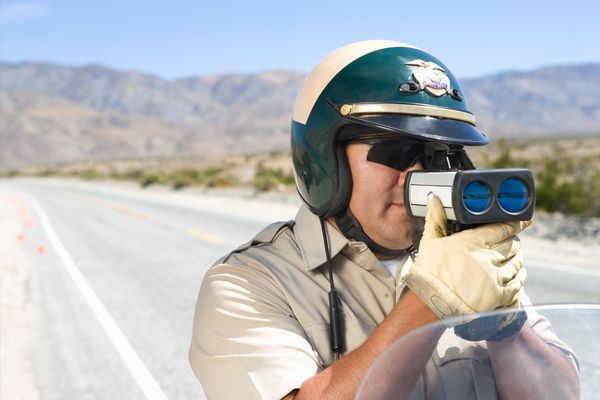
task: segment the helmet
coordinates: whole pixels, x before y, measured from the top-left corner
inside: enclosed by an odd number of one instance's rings
[[[323,217],[335,216],[348,207],[351,192],[352,181],[342,141],[366,134],[391,138],[403,138],[454,145],[482,145],[488,143],[487,137],[476,128],[474,116],[468,110],[465,98],[459,83],[445,65],[432,55],[420,49],[400,42],[375,40],[354,43],[339,49],[325,57],[307,77],[295,103],[291,131],[291,146],[297,190],[305,203],[313,213]]]

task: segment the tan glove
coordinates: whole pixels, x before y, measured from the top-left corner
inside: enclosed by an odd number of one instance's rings
[[[441,201],[434,195],[430,195],[427,202],[428,210],[423,234],[415,262],[403,270],[401,275],[408,287],[424,301],[440,318],[477,313],[492,310],[501,307],[515,307],[519,305],[519,293],[525,281],[525,271],[522,267],[522,256],[520,252],[520,241],[515,235],[530,225],[532,221],[488,224],[448,235],[446,230],[447,220]],[[464,318],[462,322],[470,320],[474,317]]]

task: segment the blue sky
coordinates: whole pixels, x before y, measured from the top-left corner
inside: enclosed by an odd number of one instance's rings
[[[435,1],[325,1],[224,1],[212,2],[185,0],[159,1],[131,1],[2,0],[0,4],[0,60],[14,62],[28,60],[45,61],[77,66],[89,63],[97,63],[120,69],[137,70],[170,79],[215,73],[252,72],[279,69],[307,72],[327,53],[345,44],[364,39],[390,39],[410,43],[429,51],[442,60],[459,78],[474,77],[507,70],[527,70],[542,66],[600,61],[600,2],[592,0],[552,1]]]

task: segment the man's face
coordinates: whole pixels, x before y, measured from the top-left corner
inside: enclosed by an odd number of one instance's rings
[[[419,162],[403,171],[399,171],[393,168],[367,160],[367,154],[371,146],[370,144],[356,143],[351,143],[346,146],[346,153],[352,175],[353,184],[350,202],[350,209],[361,224],[366,234],[378,244],[391,249],[404,249],[412,245],[413,238],[418,231],[422,230],[423,221],[408,216],[404,204],[404,183],[406,175],[409,171],[423,169]]]

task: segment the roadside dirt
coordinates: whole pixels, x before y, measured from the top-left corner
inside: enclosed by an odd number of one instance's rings
[[[28,290],[29,268],[24,249],[27,238],[25,232],[26,225],[30,223],[32,210],[15,192],[5,188],[0,188],[0,398],[18,400],[22,399],[35,400],[39,398],[39,394],[35,386],[32,358],[33,309]]]

